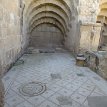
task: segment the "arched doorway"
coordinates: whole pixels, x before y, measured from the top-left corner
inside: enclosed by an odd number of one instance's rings
[[[69,31],[70,26],[69,23],[71,20],[71,15],[72,17],[71,10],[71,1],[69,0],[68,1],[64,0],[30,0],[32,1],[26,0],[25,5],[24,13],[24,17],[25,21],[24,20],[25,29],[23,30],[27,31],[26,35],[27,34],[29,38],[29,45],[30,47],[43,48],[52,48],[61,47],[65,45],[64,41],[66,41],[66,37]]]
[[[63,35],[60,29],[53,25],[53,24],[48,23],[44,23],[39,25],[34,29],[33,30],[31,33],[29,46],[31,47],[40,48],[51,48],[62,47],[63,45]]]

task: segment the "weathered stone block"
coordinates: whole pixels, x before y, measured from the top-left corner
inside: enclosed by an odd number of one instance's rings
[[[80,41],[80,50],[81,52],[90,51],[97,51],[98,49],[100,37],[101,28],[101,24],[90,24],[86,23],[88,24],[82,24],[80,28],[80,32],[81,36]]]
[[[104,51],[100,52],[101,51],[97,52],[90,52],[86,53],[87,59],[87,63],[90,68],[96,72],[101,76],[106,79],[107,79],[107,52],[102,52]]]
[[[86,63],[86,58],[84,57],[77,57],[76,60],[76,65],[79,66],[84,67]]]

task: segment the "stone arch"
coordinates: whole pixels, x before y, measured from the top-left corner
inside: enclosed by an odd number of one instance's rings
[[[36,17],[37,20],[37,17],[40,17],[40,15],[43,16],[51,16],[57,18],[66,28],[67,30],[68,28],[68,22],[65,20],[67,19],[65,19],[56,12],[52,11],[42,11],[36,14],[34,15],[36,16],[33,16],[29,23],[30,26],[34,21]]]
[[[69,23],[70,22],[72,17],[71,10],[72,9],[71,0],[30,0],[32,1],[26,0],[26,3],[24,11],[24,20],[25,18],[24,24],[27,25],[25,29],[25,30],[29,32],[26,33],[30,36],[28,37],[32,36],[32,32],[33,33],[33,37],[36,37],[34,36],[38,35],[39,38],[39,36],[36,32],[37,26],[41,25],[46,23],[47,24],[50,24],[54,26],[60,30],[63,37],[64,39],[66,35],[67,36],[68,33],[70,28]],[[54,36],[55,37],[57,38],[58,37]],[[51,32],[51,27],[50,30]],[[45,40],[44,36],[43,37]],[[47,26],[48,29],[48,25]],[[41,31],[42,33],[42,30]]]
[[[43,7],[45,11],[50,10],[55,10],[59,12],[59,13],[64,15],[64,17],[66,17],[69,22],[70,18],[68,14],[63,10],[64,9],[55,4],[45,3],[43,4],[41,4],[33,8],[31,12],[29,13],[27,18],[28,20],[28,22],[31,18],[31,17],[35,15],[35,11],[37,11]]]
[[[31,14],[33,15],[28,18],[30,19],[25,21],[27,22],[31,22],[33,17],[37,15],[35,14],[38,14],[44,11],[44,12],[48,12],[55,13],[57,15],[59,15],[66,23],[68,27],[68,22],[69,24],[68,19],[63,13],[63,12],[56,8],[55,10],[54,7],[50,6],[47,6],[47,8],[44,6],[42,7],[33,13]]]
[[[43,18],[52,18],[60,23],[61,25],[65,30],[66,32],[67,28],[67,27],[63,21],[64,20],[59,19],[59,17],[54,14],[50,14],[52,13],[48,14],[44,13],[45,14],[37,14],[39,15],[35,17],[34,20],[33,19],[31,24],[29,24],[29,27],[33,25],[34,24],[36,20]]]
[[[63,36],[64,34],[60,27],[50,21],[48,22],[40,22],[35,25],[35,28],[43,24],[48,24],[52,25],[57,28],[59,29]]]
[[[36,27],[36,26],[42,23],[50,23],[57,26],[63,34],[65,34],[65,30],[63,26],[62,28],[62,24],[57,20],[51,17],[45,17],[41,18],[37,20],[35,20],[35,25],[34,23],[32,27],[30,27],[30,34]]]
[[[64,5],[60,0],[53,0],[55,1],[49,0],[36,0],[35,2],[31,2],[30,7],[28,9],[27,14],[31,13],[29,12],[33,10],[33,8],[34,8],[40,5],[48,3],[51,4],[55,5],[53,4],[57,5],[57,6],[62,8],[68,15],[70,18],[71,11],[66,5],[65,7],[65,3]]]
[[[31,35],[29,39],[30,41],[29,42],[29,46],[37,47],[38,49],[38,47],[41,48],[54,48],[58,47],[63,46],[64,40],[64,39],[61,29],[57,26],[55,26],[57,25],[50,22],[44,22],[46,23],[42,22],[39,24],[39,23],[35,25],[36,27],[31,33]]]
[[[71,1],[69,0],[64,1],[66,0],[54,0],[55,3],[56,1],[56,4],[59,4],[65,7],[70,13],[71,15],[71,5],[70,7]],[[29,10],[32,6],[33,5],[38,2],[40,2],[40,0],[31,0],[33,1],[29,1],[29,4],[28,2],[25,10],[25,14],[26,16]],[[53,2],[49,0],[42,0],[41,3],[45,2],[50,3],[48,2]]]

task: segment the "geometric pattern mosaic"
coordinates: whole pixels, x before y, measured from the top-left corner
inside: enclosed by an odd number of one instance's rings
[[[19,87],[19,91],[22,95],[31,97],[40,95],[46,91],[46,85],[40,82],[30,82],[28,83],[22,84],[20,88]]]

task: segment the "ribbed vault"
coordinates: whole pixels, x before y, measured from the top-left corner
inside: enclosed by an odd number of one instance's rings
[[[45,12],[49,12],[54,13],[58,16],[58,14],[61,18],[57,18],[59,21],[62,17],[62,19],[66,22],[66,25],[68,25],[69,20],[66,14],[64,14],[66,13],[60,10],[58,10],[60,9],[52,5],[51,7],[51,5],[47,5],[47,8],[45,5],[35,11],[32,12],[32,15],[28,15],[30,16],[27,20],[27,22],[31,23],[33,19],[34,20],[36,17],[36,15],[44,11],[45,9]],[[46,16],[46,14],[43,15]],[[53,17],[53,16],[52,15],[52,17]]]
[[[30,27],[34,24],[35,20],[41,17],[45,17],[43,16],[48,17],[52,17],[57,19],[61,22],[59,23],[62,23],[66,30],[67,28],[68,30],[68,26],[67,21],[63,16],[63,15],[58,14],[56,10],[56,12],[52,11],[46,11],[42,10],[42,11],[36,14],[35,13],[35,17],[34,15],[29,23],[29,27]]]
[[[42,23],[52,23],[52,24],[57,26],[61,31],[64,35],[65,31],[65,30],[61,23],[55,18],[51,17],[42,17],[36,20],[35,21],[31,29],[30,30],[31,33],[35,27]]]
[[[60,27],[64,29],[65,32],[67,29],[66,28],[67,28],[66,24],[63,21],[62,19],[61,19],[57,15],[49,13],[46,14],[46,13],[41,13],[41,14],[38,14],[34,20],[33,19],[31,24],[29,24],[30,26],[29,27],[32,28],[33,25],[36,23],[37,20],[39,19],[44,19],[44,18],[47,18],[48,21],[48,18],[54,19],[56,22],[59,22],[62,27]],[[59,18],[59,21],[58,18]],[[45,15],[44,15],[45,14]]]
[[[29,34],[33,34],[32,33],[36,28],[36,27],[46,23],[46,24],[50,24],[55,27],[59,29],[61,32],[64,39],[64,36],[66,36],[68,31],[69,31],[69,23],[71,20],[71,15],[72,17],[71,10],[71,0],[25,0],[25,8],[24,10],[25,22],[27,25],[27,31]]]
[[[36,0],[36,1],[31,3],[28,9],[27,14],[32,13],[32,10],[36,8],[36,9],[40,7],[39,6],[45,5],[48,4],[54,5],[58,7],[66,12],[69,17],[70,13],[70,11],[69,7],[68,9],[66,5],[61,2],[59,1],[61,0],[53,0],[55,1],[47,0]]]

